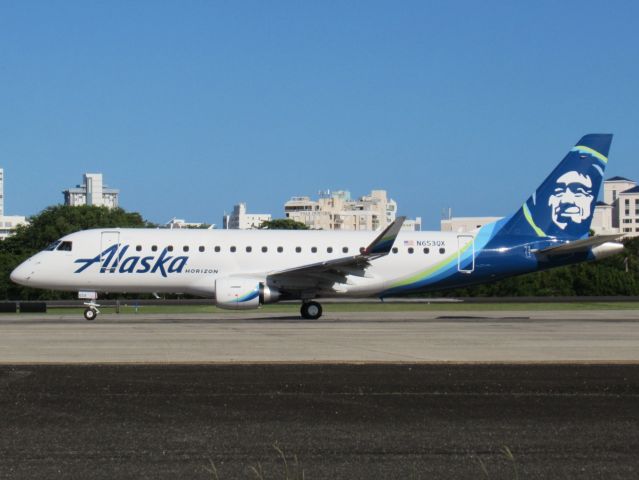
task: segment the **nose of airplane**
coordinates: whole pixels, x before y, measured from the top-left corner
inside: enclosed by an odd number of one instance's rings
[[[33,272],[29,261],[26,261],[21,264],[12,271],[10,275],[10,279],[15,283],[23,285],[27,285],[30,279]]]

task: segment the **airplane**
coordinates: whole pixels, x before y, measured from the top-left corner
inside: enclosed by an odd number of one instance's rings
[[[18,266],[11,274],[11,280],[19,284],[39,288],[79,292],[81,298],[90,299],[83,314],[87,320],[95,320],[98,312],[97,293],[181,293],[213,298],[218,307],[238,310],[255,309],[263,305],[285,300],[301,300],[301,316],[305,319],[318,319],[322,314],[322,306],[316,299],[335,297],[391,297],[473,285],[555,267],[604,258],[622,252],[623,244],[616,242],[620,235],[589,236],[589,231],[612,140],[612,134],[590,134],[581,138],[539,187],[513,214],[468,233],[401,231],[403,217],[399,217],[380,233],[366,231],[130,229],[120,228],[92,229],[66,235]]]

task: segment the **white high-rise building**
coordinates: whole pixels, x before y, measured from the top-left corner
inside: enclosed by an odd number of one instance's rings
[[[5,215],[4,214],[4,171],[1,167],[0,170],[0,217]]]
[[[119,204],[119,190],[109,188],[103,184],[103,177],[101,173],[86,173],[83,177],[83,184],[63,191],[65,205],[74,206],[88,205],[99,206],[105,206],[109,208],[117,208]]]
[[[621,193],[636,187],[636,182],[635,182],[624,177],[616,176],[604,181],[603,186],[603,203],[612,207],[612,227],[617,229],[620,228],[620,219],[619,202],[617,201]],[[597,206],[603,207],[600,201]]]
[[[414,219],[406,219],[402,225],[402,231],[421,231],[422,223],[422,219],[421,217],[417,217]]]
[[[250,214],[246,212],[246,203],[240,203],[235,205],[233,211],[230,215],[224,215],[223,220],[223,229],[259,229],[263,222],[271,220],[271,214]]]
[[[188,228],[197,229],[204,228],[205,224],[201,222],[188,222],[184,219],[174,217],[168,222],[164,224],[164,228],[175,229],[190,229]],[[211,224],[205,228],[211,229],[215,229],[215,224]]]
[[[4,170],[0,167],[0,240],[3,240],[12,234],[19,225],[25,225],[28,223],[25,217],[17,215],[9,216],[4,216]]]
[[[502,217],[452,217],[442,219],[440,223],[440,228],[442,232],[451,232],[462,233],[471,232],[478,229],[487,224],[500,220]]]
[[[5,239],[13,234],[18,226],[22,225],[26,225],[29,223],[24,216],[15,215],[9,216],[2,215],[0,218],[0,241]]]
[[[397,212],[397,204],[394,200],[389,199],[385,190],[372,190],[370,194],[361,197],[357,200],[351,200],[350,192],[343,190],[322,192],[318,200],[312,200],[307,196],[293,197],[285,203],[284,208],[286,217],[305,224],[312,229],[335,230],[376,230],[386,227],[395,220]],[[408,222],[407,228],[417,229],[421,228],[421,218]]]
[[[597,234],[609,234],[620,233],[627,237],[632,237],[639,236],[639,187],[636,182],[623,177],[615,176],[603,182],[603,202],[597,202],[594,213],[591,229]]]

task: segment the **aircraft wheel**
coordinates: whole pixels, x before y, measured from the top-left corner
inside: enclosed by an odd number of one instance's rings
[[[97,316],[98,314],[96,310],[92,308],[86,308],[84,312],[84,316],[86,320],[90,321],[94,320]]]
[[[322,307],[320,303],[313,301],[309,302],[304,302],[301,307],[301,315],[304,319],[308,319],[313,320],[320,318],[322,314]]]

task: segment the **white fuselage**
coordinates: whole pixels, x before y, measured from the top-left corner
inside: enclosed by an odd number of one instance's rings
[[[11,275],[14,280],[34,287],[72,291],[118,292],[161,292],[186,293],[214,297],[216,279],[237,276],[245,276],[262,280],[271,274],[311,264],[357,255],[376,238],[376,232],[210,230],[174,229],[100,229],[73,233],[60,240],[71,243],[69,250],[44,250],[24,263]],[[322,287],[321,296],[371,296],[383,291],[396,283],[448,260],[455,263],[459,251],[474,239],[472,235],[436,232],[400,232],[389,255],[375,259],[365,270],[346,275],[346,282],[338,278],[330,288]]]

